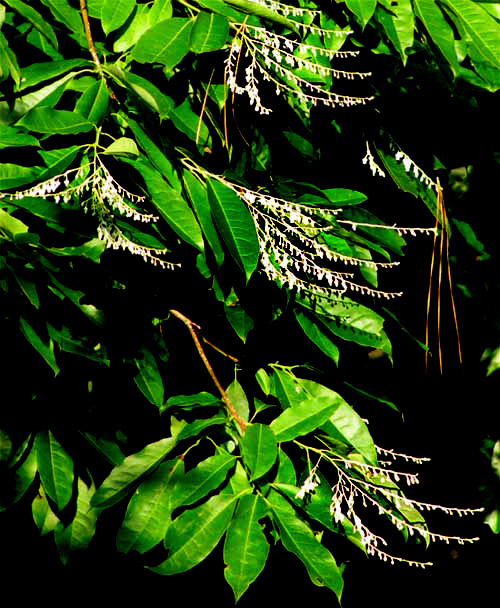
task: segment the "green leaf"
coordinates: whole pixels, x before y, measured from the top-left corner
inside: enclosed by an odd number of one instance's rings
[[[179,458],[162,463],[154,473],[140,484],[129,503],[125,516],[117,535],[116,544],[118,551],[125,553],[132,551],[137,551],[141,554],[151,549],[162,541],[171,522],[172,505],[171,496],[172,488],[179,477],[183,475],[184,469],[184,462]]]
[[[365,27],[367,23],[373,15],[377,4],[377,0],[345,0],[348,9],[356,15],[360,21],[363,28]]]
[[[56,20],[64,24],[74,35],[81,47],[86,47],[86,38],[81,17],[80,12],[69,5],[68,0],[41,0],[42,3],[49,8]]]
[[[232,589],[237,603],[251,583],[255,581],[264,568],[269,552],[269,544],[259,523],[259,519],[265,515],[266,508],[261,497],[255,494],[249,494],[240,498],[235,514],[227,531],[224,546],[224,561],[226,565],[224,576]]]
[[[377,12],[377,19],[382,24],[387,35],[394,47],[399,53],[404,64],[406,64],[407,58],[407,50],[412,47],[414,39],[415,19],[415,14],[412,5],[411,0],[399,0],[395,5],[391,5],[390,12],[380,8]]]
[[[19,86],[21,77],[20,70],[17,60],[16,56],[8,44],[7,40],[2,32],[0,32],[0,65],[3,64],[17,86]]]
[[[42,16],[39,12],[21,0],[5,0],[6,3],[28,21],[42,34],[48,39],[55,49],[59,48],[57,38],[52,27]]]
[[[227,422],[227,417],[224,415],[216,415],[211,418],[195,420],[194,422],[185,425],[179,433],[178,436],[178,441],[182,440],[199,435],[203,431],[211,426],[221,425],[225,425]]]
[[[100,263],[100,258],[106,247],[105,243],[101,239],[95,238],[79,246],[74,247],[54,248],[49,248],[48,251],[57,256],[83,258],[88,259],[96,263]]]
[[[39,133],[56,134],[64,135],[90,131],[93,127],[93,124],[83,116],[77,113],[64,110],[57,110],[47,107],[36,107],[18,121],[16,124],[25,128]]]
[[[373,440],[365,423],[352,407],[336,392],[318,383],[311,381],[297,378],[297,381],[310,397],[312,399],[321,399],[330,403],[334,406],[334,410],[328,420],[321,426],[321,430],[325,432],[330,436],[354,447],[365,459],[370,464],[377,465],[377,455]]]
[[[168,69],[173,69],[184,57],[189,52],[191,31],[194,23],[193,19],[178,17],[173,18],[162,21],[147,31],[139,40],[133,49],[131,54],[132,58],[141,63],[161,63]]]
[[[26,339],[41,356],[54,372],[56,376],[60,371],[55,358],[53,350],[53,344],[52,340],[49,341],[49,345],[47,346],[38,335],[33,328],[24,318],[20,317],[19,321],[21,330]],[[48,495],[52,498],[51,494]]]
[[[143,4],[137,6],[132,20],[128,26],[118,39],[114,42],[113,47],[114,52],[118,53],[122,53],[134,46],[144,33],[151,27],[152,23],[150,16],[152,9],[147,5],[141,5]]]
[[[89,65],[89,61],[82,59],[66,59],[39,63],[34,63],[23,68],[21,74],[22,76],[21,81],[20,90],[33,87],[41,83],[46,82],[58,76],[64,75],[78,67],[84,67]]]
[[[185,99],[179,106],[171,109],[169,116],[173,123],[181,132],[186,134],[195,143],[203,146],[208,144],[209,138],[209,132],[207,127],[197,114],[191,109],[191,105],[189,99]]]
[[[301,402],[306,396],[297,381],[296,376],[287,370],[276,368],[273,373],[272,377],[271,392],[280,402],[283,408],[293,407]]]
[[[0,149],[13,147],[34,146],[39,146],[40,144],[38,140],[34,136],[22,133],[18,129],[4,125],[0,125]]]
[[[241,439],[242,453],[244,462],[250,471],[252,480],[260,478],[272,467],[276,460],[277,454],[277,441],[272,431],[267,425],[259,424],[252,424],[247,427],[245,434]]]
[[[13,505],[21,499],[34,481],[37,470],[37,466],[36,449],[32,448],[28,453],[20,465],[3,472],[2,477],[2,482],[0,486],[0,513]]]
[[[40,169],[37,167],[28,167],[7,163],[0,163],[0,190],[4,190],[31,183],[40,175]]]
[[[151,194],[152,202],[169,225],[182,239],[200,251],[204,251],[204,244],[202,232],[194,214],[182,196],[175,190],[167,184],[158,171],[157,171],[145,161],[129,161],[129,163],[141,173]]]
[[[136,6],[136,0],[105,0],[102,5],[101,12],[101,21],[104,33],[107,37],[111,32],[121,27],[127,20]]]
[[[58,442],[50,430],[48,431],[42,431],[37,434],[35,441],[38,471],[45,491],[50,499],[56,504],[59,510],[63,509],[71,499],[73,490],[74,469],[73,462],[71,458]]]
[[[156,567],[150,568],[154,572],[165,575],[169,575],[187,571],[202,561],[209,555],[219,542],[231,520],[237,500],[242,494],[234,494],[224,493],[212,497],[200,506],[186,511],[175,520],[168,529],[165,538],[165,545],[169,552],[168,558]]]
[[[329,200],[329,202],[337,206],[356,205],[367,200],[367,196],[359,192],[342,188],[331,188],[322,190],[323,195]]]
[[[59,519],[51,509],[45,492],[42,485],[40,485],[38,493],[32,503],[32,511],[33,519],[40,532],[41,537],[42,536],[55,530],[57,527],[62,525]]]
[[[315,585],[328,587],[334,592],[339,600],[343,589],[343,582],[341,573],[332,555],[317,539],[308,525],[298,517],[292,506],[278,492],[271,490],[269,496],[269,503],[272,510],[273,517],[279,528],[281,541],[286,549],[296,555],[304,564],[312,581]]]
[[[176,439],[172,437],[168,437],[147,445],[143,450],[127,457],[121,464],[113,468],[109,476],[105,479],[92,498],[91,503],[93,507],[103,509],[113,505],[121,500],[133,489],[141,477],[153,471],[168,453],[172,450],[176,443]]]
[[[174,188],[180,192],[182,188],[181,183],[170,161],[160,149],[146,134],[139,126],[136,122],[129,118],[127,120],[137,142],[146,153],[151,163]],[[196,210],[196,206],[193,207],[201,224],[200,216]],[[202,228],[203,231],[203,223]]]
[[[162,408],[164,401],[164,387],[162,378],[155,358],[152,352],[147,348],[143,346],[141,349],[141,357],[134,359],[139,372],[134,378],[135,383],[147,399],[158,408]]]
[[[139,150],[135,141],[129,138],[125,137],[121,137],[117,139],[104,150],[103,153],[104,154],[116,156],[129,156],[136,157],[140,154]]]
[[[226,478],[229,470],[233,468],[235,464],[236,458],[229,454],[226,453],[210,457],[203,461],[197,466],[181,477],[178,477],[176,483],[171,492],[171,500],[172,508],[176,508],[184,505],[190,505],[196,502],[221,485]]]
[[[249,405],[248,400],[244,391],[239,382],[235,379],[227,388],[226,391],[227,395],[234,406],[237,412],[246,423],[249,418]]]
[[[110,96],[105,79],[101,79],[93,83],[81,96],[75,106],[75,112],[81,115],[93,124],[97,124],[102,121],[106,114],[108,109]]]
[[[201,392],[193,395],[179,395],[171,397],[167,400],[165,409],[176,406],[185,409],[191,409],[200,406],[216,406],[220,405],[221,401],[220,399],[209,393],[205,392]]]
[[[306,400],[291,408],[287,409],[271,423],[270,428],[278,441],[289,441],[312,431],[322,425],[333,413],[337,406],[329,397],[319,396],[318,397]]]
[[[229,23],[226,17],[212,13],[202,11],[197,14],[191,35],[190,50],[196,53],[203,53],[217,50],[223,47],[227,39],[229,31]]]
[[[455,40],[453,31],[435,0],[414,0],[414,4],[415,14],[424,25],[431,37],[434,43],[447,61],[454,75],[458,74],[460,68],[456,50]]]
[[[75,515],[71,523],[65,528],[60,527],[55,529],[55,539],[62,562],[66,564],[70,554],[76,551],[86,549],[89,545],[96,531],[97,511],[91,507],[90,502],[95,490],[94,483],[89,488],[82,479],[78,478],[78,489],[76,511]]]
[[[231,255],[245,274],[247,282],[256,268],[259,260],[260,248],[254,221],[247,207],[233,190],[216,180],[207,179],[208,197],[217,227]]]
[[[226,316],[230,324],[233,328],[240,339],[245,342],[249,332],[254,326],[254,321],[248,314],[241,305],[238,297],[232,288],[230,293],[226,299],[224,305]]]
[[[330,339],[316,322],[310,317],[299,311],[295,310],[294,313],[299,324],[306,335],[315,345],[338,365],[339,357],[339,349]]]
[[[459,18],[476,49],[478,54],[485,63],[489,63],[497,69],[500,69],[500,24],[477,4],[471,0],[442,0]]]
[[[185,171],[183,175],[184,183],[186,190],[202,230],[204,236],[214,256],[217,266],[221,266],[224,259],[224,252],[215,227],[212,218],[206,187],[189,171]]]
[[[279,466],[277,474],[273,484],[296,484],[296,474],[293,463],[286,453],[285,453],[280,446],[278,449],[279,455]]]

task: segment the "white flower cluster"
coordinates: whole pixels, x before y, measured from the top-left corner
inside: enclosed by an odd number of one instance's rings
[[[392,564],[399,562],[422,567],[433,565],[429,562],[421,562],[391,555],[380,547],[387,545],[387,541],[370,530],[362,521],[356,509],[356,503],[360,501],[363,507],[372,506],[382,515],[386,516],[397,529],[406,532],[411,536],[418,534],[426,541],[442,541],[446,543],[454,541],[460,544],[477,541],[479,538],[467,538],[446,535],[429,531],[420,511],[440,511],[448,515],[471,515],[483,511],[483,509],[465,509],[431,504],[407,498],[395,484],[403,478],[409,486],[418,482],[417,474],[395,471],[389,468],[387,463],[381,463],[380,467],[368,465],[363,462],[354,461],[322,453],[324,457],[335,467],[337,474],[337,482],[332,489],[333,493],[330,508],[331,515],[337,523],[351,526],[358,533],[360,540],[368,555],[375,555],[384,561],[388,561]],[[420,463],[430,459],[412,457],[389,450],[377,450],[390,458],[400,457],[408,461]]]
[[[126,250],[164,268],[171,269],[178,265],[166,261],[157,256],[163,255],[167,250],[140,245],[127,238],[115,223],[113,211],[136,221],[147,223],[158,220],[157,216],[145,213],[137,209],[136,205],[145,202],[145,197],[133,194],[124,188],[113,178],[97,154],[92,161],[86,162],[74,169],[70,169],[63,173],[23,191],[19,191],[7,196],[15,200],[20,200],[26,197],[51,198],[57,203],[69,203],[74,200],[83,207],[84,211],[96,216],[98,223],[97,233],[99,239],[103,241],[108,248]]]
[[[319,102],[330,107],[359,105],[370,101],[373,97],[355,97],[331,92],[328,88],[332,78],[362,79],[372,74],[346,71],[331,68],[328,61],[334,57],[340,58],[358,55],[357,51],[336,51],[303,43],[270,31],[265,28],[244,23],[234,25],[239,28],[230,47],[225,69],[226,81],[230,90],[237,94],[247,94],[256,111],[262,114],[269,114],[272,110],[263,105],[260,96],[259,85],[260,79],[272,82],[276,90],[276,94],[285,93],[291,94],[301,102],[314,106]],[[318,27],[295,22],[306,30],[324,36],[347,36],[350,32],[339,30],[325,30]],[[245,70],[245,83],[243,87],[237,83],[237,72],[242,52],[250,60]],[[324,80],[326,84],[316,84],[300,75],[300,71],[305,72]]]
[[[375,161],[370,149],[368,141],[366,141],[366,147],[367,151],[365,156],[362,160],[362,164],[368,164],[373,176],[377,175],[381,177],[386,177],[385,173]]]
[[[395,159],[402,162],[404,168],[407,173],[411,173],[421,182],[428,188],[433,189],[437,191],[437,184],[419,167],[416,164],[408,155],[401,150],[398,150],[395,155]]]

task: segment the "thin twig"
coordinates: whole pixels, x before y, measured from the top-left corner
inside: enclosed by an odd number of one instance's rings
[[[216,386],[230,414],[234,418],[240,429],[242,434],[244,434],[246,430],[247,424],[242,418],[217,378],[214,371],[207,358],[195,330],[198,326],[181,313],[172,309],[169,312],[183,322],[188,329],[195,344],[197,350],[205,366]]]
[[[102,75],[102,67],[94,44],[90,26],[89,18],[86,0],[80,0],[80,4],[81,12],[85,30],[89,50],[95,63],[100,75]]]

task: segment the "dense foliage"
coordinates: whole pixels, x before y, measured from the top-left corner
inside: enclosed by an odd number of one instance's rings
[[[457,206],[446,211],[447,196],[459,202],[468,189],[469,164],[499,165],[500,151],[492,133],[471,160],[458,155],[454,118],[489,111],[500,85],[500,4],[467,0],[354,0],[284,4],[270,0],[37,0],[0,1],[0,325],[5,357],[0,426],[0,512],[31,504],[33,520],[43,536],[52,533],[63,563],[90,544],[107,512],[106,526],[115,526],[117,552],[141,554],[140,563],[159,574],[172,575],[192,569],[222,544],[224,574],[237,602],[265,567],[272,544],[280,543],[303,563],[313,584],[329,587],[340,601],[343,588],[343,555],[333,548],[340,537],[381,560],[427,566],[425,548],[431,541],[469,542],[459,526],[449,535],[427,527],[424,511],[473,515],[479,505],[441,506],[410,496],[418,465],[427,460],[377,445],[355,404],[378,403],[375,411],[405,409],[369,385],[366,361],[377,361],[388,375],[397,356],[391,343],[400,340],[434,371],[462,357],[456,299],[483,294],[467,264],[454,268],[453,243],[479,262],[490,258],[471,214]],[[377,527],[383,518],[409,539],[408,555],[394,554]],[[495,335],[484,341],[489,375],[500,366]],[[404,264],[403,250],[408,241],[425,241],[425,256]],[[439,334],[453,335],[459,354],[443,353]],[[499,531],[496,497],[488,498],[490,528]],[[423,316],[415,321],[408,298],[419,291]],[[427,334],[423,333],[431,255]],[[484,319],[497,324],[494,309]],[[484,446],[490,456],[496,436]]]

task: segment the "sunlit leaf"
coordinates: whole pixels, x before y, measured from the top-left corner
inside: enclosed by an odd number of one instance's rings
[[[277,454],[277,441],[272,431],[267,425],[259,424],[252,424],[247,427],[245,434],[242,438],[241,442],[243,459],[251,474],[251,480],[257,479],[261,477],[272,467],[276,460]]]
[[[37,461],[36,450],[34,447],[18,466],[12,468],[7,472],[3,474],[2,481],[0,488],[0,513],[4,510],[10,507],[19,501],[24,495],[33,482],[37,471]]]
[[[90,131],[93,127],[92,123],[82,115],[77,113],[64,110],[57,110],[47,107],[36,107],[18,121],[16,124],[25,128],[39,133],[56,134],[71,134]]]
[[[132,12],[136,4],[136,0],[105,0],[102,4],[101,12],[100,14],[103,30],[106,36],[111,32],[119,28],[125,23]]]
[[[58,49],[58,41],[52,26],[44,19],[40,13],[31,6],[20,0],[5,0],[6,3],[28,21],[32,23],[34,27],[50,41],[54,48]]]
[[[229,23],[226,17],[212,13],[201,11],[196,18],[191,35],[190,49],[196,53],[200,53],[213,51],[222,48],[226,42],[229,31]]]
[[[171,69],[179,63],[189,51],[191,31],[195,20],[179,17],[173,17],[173,18],[162,21],[147,31],[140,39],[132,51],[132,58],[141,63],[161,63],[169,69]]]
[[[363,27],[365,26],[372,16],[374,12],[377,5],[377,0],[345,0],[347,6],[359,19]]]
[[[72,459],[56,439],[50,430],[48,431],[40,431],[36,437],[35,444],[38,470],[45,491],[50,499],[56,504],[58,509],[61,510],[67,505],[72,496],[73,491],[74,467]]]

